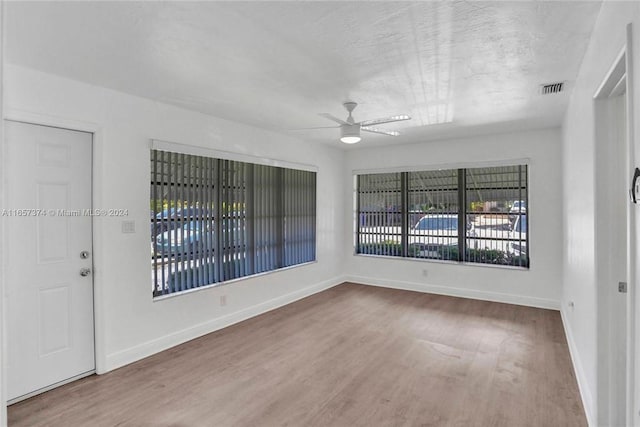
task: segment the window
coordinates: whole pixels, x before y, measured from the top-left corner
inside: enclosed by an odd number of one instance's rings
[[[308,262],[315,260],[316,223],[316,172],[299,170],[157,150],[151,150],[151,243],[153,296],[160,296]]]
[[[386,174],[375,174],[358,176],[359,202],[360,239],[359,252],[371,254],[400,256],[402,251],[400,243],[401,239],[401,202],[402,190],[400,173],[390,173]]]
[[[453,260],[458,260],[458,234],[459,224],[458,219],[459,202],[458,193],[458,170],[438,170],[434,171],[407,172],[408,205],[410,209],[407,235],[408,239],[408,247],[407,256],[417,258],[437,258]]]
[[[390,173],[364,174],[357,177],[357,202],[358,216],[356,253],[463,262],[529,267],[527,236],[528,231],[527,216],[528,187],[527,180],[528,169],[525,165]]]

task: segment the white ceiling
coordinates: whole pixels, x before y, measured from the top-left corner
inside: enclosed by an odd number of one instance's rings
[[[356,121],[397,114],[410,114],[413,120],[379,127],[403,131],[400,137],[365,134],[360,146],[408,143],[447,137],[560,125],[601,2],[473,2],[445,2],[7,2],[7,61],[260,127],[289,133],[305,139],[338,145],[338,129],[291,131],[286,129],[333,125],[317,114],[325,111],[346,118],[341,102],[352,99],[360,104],[354,113]],[[539,95],[539,84],[567,80],[567,93],[543,96]]]

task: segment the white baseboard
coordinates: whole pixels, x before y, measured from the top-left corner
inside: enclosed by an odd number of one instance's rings
[[[367,285],[429,293],[473,299],[505,303],[548,309],[560,310],[560,302],[555,300],[526,296],[516,295],[453,287],[403,281],[395,281],[359,276],[346,276],[345,280],[349,282],[358,283]]]
[[[126,365],[191,340],[267,312],[343,283],[345,281],[344,277],[336,277],[263,302],[253,306],[211,320],[135,346],[106,356],[105,369],[97,373],[102,374]]]
[[[597,425],[596,420],[596,408],[594,404],[592,394],[588,386],[585,373],[580,359],[578,355],[578,350],[575,342],[573,333],[569,323],[566,319],[566,313],[563,307],[560,312],[571,358],[578,385],[579,390],[586,416],[588,425],[594,427]]]

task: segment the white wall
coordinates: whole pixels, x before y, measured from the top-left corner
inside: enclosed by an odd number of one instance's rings
[[[598,204],[595,179],[598,175],[595,140],[594,103],[593,96],[625,42],[626,24],[633,22],[634,44],[633,54],[636,68],[633,77],[636,83],[635,92],[631,94],[637,109],[640,105],[638,86],[640,82],[640,36],[640,5],[636,2],[604,2],[572,93],[569,107],[563,125],[563,161],[564,205],[563,216],[564,230],[563,243],[564,283],[562,301],[562,314],[588,419],[591,425],[603,424],[604,420],[598,414],[599,393],[604,392],[598,381],[599,369],[605,369],[598,357],[598,345],[603,346],[604,341],[598,339],[598,287],[612,284],[597,283],[596,278],[598,267],[602,267],[603,260],[596,258],[596,205]],[[640,120],[636,112],[634,129],[639,130]],[[609,191],[627,191],[623,188],[613,188]],[[640,425],[640,418],[636,418],[633,425]],[[606,223],[598,227],[609,227]],[[573,301],[573,309],[568,305]]]
[[[338,149],[306,142],[121,93],[14,66],[6,66],[6,112],[8,116],[82,129],[96,130],[94,161],[94,208],[127,208],[138,229],[135,234],[121,234],[121,218],[97,218],[95,222],[95,269],[98,371],[104,372],[210,331],[341,282],[340,253],[335,248],[342,247],[343,233],[342,210],[338,208],[342,198],[343,153]],[[154,302],[151,295],[150,273],[149,180],[149,144],[151,138],[205,147],[264,158],[314,165],[318,168],[317,259],[316,263]],[[227,295],[227,305],[220,308],[219,295]]]
[[[347,153],[344,200],[344,215],[348,220],[345,228],[347,233],[343,249],[345,253],[345,271],[349,279],[353,281],[483,299],[552,308],[558,308],[561,292],[562,260],[562,221],[561,136],[559,128],[462,139],[448,140],[411,145],[353,150]],[[468,265],[418,260],[394,259],[354,255],[353,242],[355,223],[353,209],[353,171],[416,167],[432,168],[436,166],[450,167],[480,165],[492,162],[507,162],[525,159],[529,159],[530,187],[528,212],[530,219],[530,249],[531,268],[527,270],[501,268],[493,266]],[[427,277],[422,273],[427,269]]]

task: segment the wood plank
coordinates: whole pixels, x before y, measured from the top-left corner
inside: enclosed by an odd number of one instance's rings
[[[101,376],[91,376],[8,407],[9,426],[294,426],[538,426],[543,425],[586,426],[586,422],[559,314],[555,311],[345,283],[316,295],[189,342]]]

